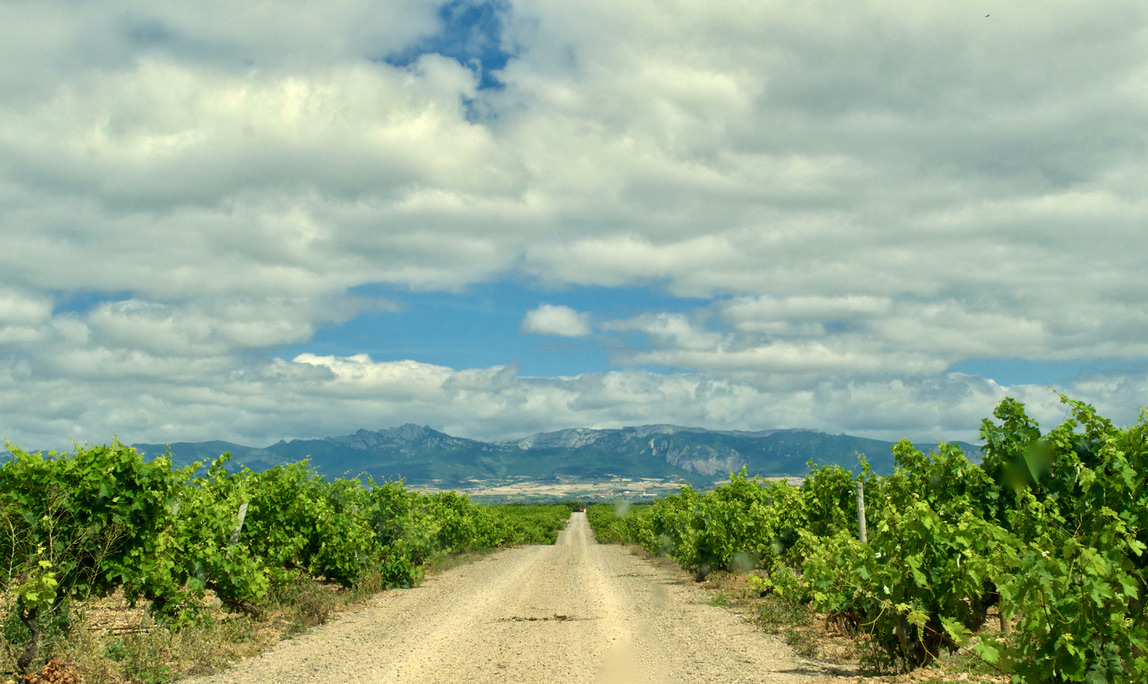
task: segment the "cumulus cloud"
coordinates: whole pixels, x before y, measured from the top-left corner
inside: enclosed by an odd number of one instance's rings
[[[520,327],[523,332],[542,335],[553,335],[567,337],[584,337],[591,334],[592,330],[589,313],[580,313],[569,307],[560,305],[542,304],[537,308],[527,312]]]
[[[488,439],[516,439],[530,433],[573,426],[609,427],[660,422],[730,429],[805,427],[886,439],[975,439],[978,424],[1006,394],[1026,402],[1031,414],[1046,426],[1058,423],[1066,416],[1053,391],[1040,386],[1005,386],[959,373],[907,380],[823,378],[806,389],[775,391],[733,378],[704,373],[664,374],[641,371],[617,371],[562,378],[522,377],[514,365],[461,370],[413,361],[373,361],[368,355],[339,356],[303,354],[290,361],[252,362],[233,361],[211,374],[219,380],[210,387],[190,385],[177,374],[153,376],[107,373],[73,382],[29,373],[26,365],[9,359],[0,365],[0,433],[24,447],[66,447],[65,439],[104,441],[115,435],[135,441],[162,442],[211,437],[260,446],[284,438],[345,434],[363,427],[374,429],[409,422],[431,425],[453,434]],[[1114,396],[1121,402],[1143,391],[1146,379],[1141,375],[1097,379],[1064,389],[1096,404],[1103,414],[1121,422],[1136,420],[1124,405],[1114,406],[1105,397]],[[1125,383],[1118,396],[1100,383]]]
[[[1143,122],[1148,116],[1148,12],[1136,2],[1009,6],[987,18],[960,2],[825,3],[681,4],[659,13],[638,2],[518,0],[499,7],[500,88],[483,88],[483,73],[440,53],[417,54],[441,28],[440,3],[418,0],[270,5],[87,4],[49,1],[0,5],[0,347],[2,430],[21,441],[130,429],[149,439],[266,435],[307,425],[311,435],[337,428],[314,397],[368,426],[385,417],[429,421],[435,405],[461,416],[451,425],[468,434],[624,420],[773,425],[777,423],[881,431],[893,421],[943,433],[984,416],[1004,389],[945,371],[962,360],[1001,357],[1048,361],[1148,359],[1147,174]],[[547,287],[640,287],[705,300],[689,311],[596,312],[543,304],[521,320],[522,332],[585,338],[594,319],[619,368],[615,373],[556,380],[520,377],[515,368],[469,369],[321,354],[278,361],[269,350],[308,343],[318,330],[388,306],[351,295],[364,285],[449,292],[507,279]],[[1142,402],[1144,378],[1134,373],[1090,376],[1073,386],[1105,407]],[[630,366],[670,367],[679,373],[659,377]],[[93,298],[89,307],[68,307],[72,295]]]
[[[1139,314],[1107,330],[1107,339],[1097,339],[1088,328],[1077,329],[1061,320],[1042,321],[1035,317],[1011,314],[990,303],[982,310],[974,303],[951,300],[901,301],[885,298],[844,295],[837,297],[740,297],[722,300],[689,313],[649,314],[630,319],[601,322],[603,332],[637,332],[645,336],[645,345],[627,347],[616,357],[623,364],[668,366],[688,370],[741,376],[761,386],[816,384],[828,373],[853,376],[934,377],[955,364],[972,359],[1008,357],[1062,361],[1093,357],[1136,359],[1148,355],[1148,346],[1122,331],[1140,326]]]

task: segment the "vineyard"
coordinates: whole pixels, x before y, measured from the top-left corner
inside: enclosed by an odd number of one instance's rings
[[[570,513],[570,506],[478,506],[456,492],[421,493],[396,482],[379,483],[354,479],[325,480],[301,462],[257,473],[247,469],[229,471],[227,454],[208,464],[176,469],[163,456],[147,463],[136,451],[117,442],[111,446],[78,447],[73,454],[30,454],[8,445],[14,457],[0,466],[0,609],[4,640],[20,674],[37,670],[52,653],[41,644],[68,633],[89,602],[116,592],[130,604],[146,605],[149,616],[174,630],[202,623],[210,595],[230,611],[258,619],[273,598],[290,594],[304,581],[315,579],[362,593],[419,584],[428,564],[442,557],[509,544],[552,544]]]
[[[699,579],[733,572],[757,595],[774,602],[780,621],[814,614],[865,647],[863,665],[875,672],[902,672],[925,666],[957,648],[975,654],[986,668],[1020,682],[1148,682],[1148,623],[1143,610],[1148,578],[1148,412],[1133,427],[1117,428],[1088,405],[1062,397],[1068,419],[1044,433],[1019,403],[1007,398],[981,426],[982,461],[972,464],[955,444],[942,444],[926,455],[905,439],[894,448],[896,471],[885,477],[873,475],[862,457],[859,475],[838,466],[813,466],[800,488],[739,473],[710,493],[684,488],[645,506],[591,506],[586,516],[599,542],[639,544],[650,554],[668,556]],[[429,568],[459,554],[511,544],[553,544],[573,506],[478,506],[457,492],[421,493],[398,483],[322,478],[302,462],[257,473],[220,459],[176,470],[164,456],[150,462],[119,442],[60,454],[27,453],[9,445],[13,458],[0,466],[0,672],[33,673],[86,628],[85,613],[109,595],[143,610],[147,627],[84,647],[119,668],[88,681],[167,681],[191,670],[171,662],[179,643],[204,642],[210,668],[219,666],[223,644],[250,640],[252,625],[289,603],[307,626],[324,622],[333,595],[360,600],[385,588],[417,586]]]
[[[932,663],[944,652],[970,646],[988,666],[1021,682],[1148,682],[1148,621],[1143,610],[1148,572],[1148,414],[1142,411],[1139,424],[1122,430],[1096,414],[1091,406],[1062,397],[1071,417],[1044,435],[1018,402],[1006,398],[982,425],[983,461],[972,464],[955,445],[945,444],[925,455],[906,440],[895,446],[896,471],[889,477],[875,477],[864,463],[859,477],[840,467],[814,467],[800,488],[738,474],[710,493],[685,488],[652,504],[616,512],[614,505],[593,506],[587,514],[600,542],[638,543],[652,554],[667,555],[700,578],[716,570],[748,572],[757,591],[789,605],[812,610],[869,645],[868,664],[873,671],[905,671]],[[999,618],[1000,631],[983,631],[991,608]],[[859,540],[859,522],[865,522],[866,540]],[[859,518],[858,498],[864,501],[864,518]]]

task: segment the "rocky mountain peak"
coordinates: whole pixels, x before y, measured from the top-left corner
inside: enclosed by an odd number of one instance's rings
[[[536,449],[559,448],[572,449],[590,445],[600,440],[607,431],[584,428],[572,428],[553,432],[535,434],[520,440],[516,443],[519,448],[525,450]]]
[[[380,431],[380,434],[385,432],[390,438],[409,442],[417,439],[425,437],[435,432],[432,428],[411,423],[406,423],[396,428],[392,428],[388,430]]]

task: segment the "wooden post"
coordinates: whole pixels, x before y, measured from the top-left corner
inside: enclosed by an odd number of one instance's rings
[[[233,546],[237,543],[242,530],[243,525],[248,507],[248,502],[243,502],[240,507],[238,513],[238,524],[234,529],[231,537],[229,546]]]
[[[864,493],[863,482],[859,480],[856,483],[856,500],[858,519],[858,534],[859,540],[863,543],[867,542],[867,530],[865,514]]]

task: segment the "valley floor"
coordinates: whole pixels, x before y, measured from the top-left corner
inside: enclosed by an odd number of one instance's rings
[[[580,501],[651,501],[655,498],[678,492],[684,481],[655,478],[629,478],[617,477],[606,480],[542,482],[527,478],[515,478],[502,481],[471,481],[467,486],[447,487],[467,494],[479,503],[502,503],[575,500]],[[711,489],[715,486],[728,482],[728,477],[715,477],[712,482],[703,487],[695,486],[695,489]],[[804,478],[798,477],[780,478],[766,478],[785,481],[794,486],[799,486]],[[425,486],[426,491],[439,491],[437,486]]]

